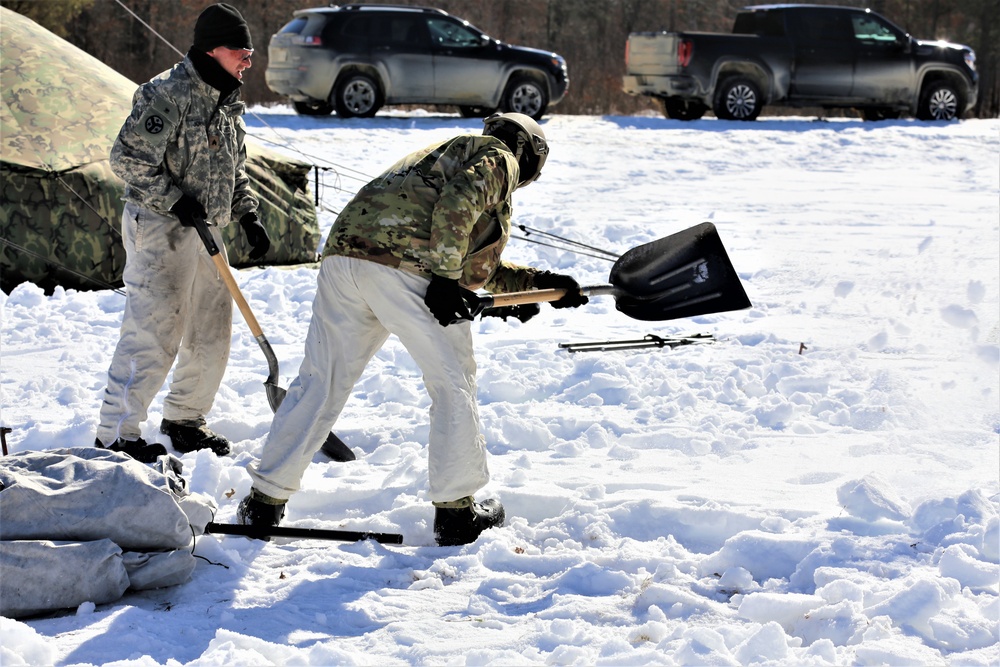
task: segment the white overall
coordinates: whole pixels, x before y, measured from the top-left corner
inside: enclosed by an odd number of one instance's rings
[[[475,367],[470,321],[441,327],[423,302],[429,279],[366,260],[332,255],[322,261],[302,365],[275,416],[259,464],[247,466],[256,490],[274,498],[286,499],[299,488],[301,477],[333,426],[370,359],[379,350],[391,333],[397,336],[422,371],[424,382],[431,399],[428,451],[429,500],[445,502],[473,495],[489,481],[484,440],[479,431]]]
[[[194,420],[203,418],[210,410],[224,375],[229,355],[232,319],[232,297],[195,229],[181,226],[176,217],[162,215],[126,202],[122,222],[122,230],[127,259],[123,275],[127,293],[120,338],[111,363],[96,437],[106,446],[121,438],[132,441],[141,436],[140,426],[146,419],[149,406],[163,385],[176,359],[176,365],[163,408],[163,418],[170,420]],[[211,231],[224,257],[225,251],[219,228],[211,225]]]

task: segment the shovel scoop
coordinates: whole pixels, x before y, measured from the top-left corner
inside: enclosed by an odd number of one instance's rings
[[[714,225],[707,222],[629,250],[616,261],[611,270],[608,284],[580,287],[580,293],[589,296],[609,295],[614,297],[617,310],[632,318],[645,321],[662,321],[748,308],[752,305],[731,262]],[[547,289],[494,295],[468,293],[469,308],[474,317],[486,308],[555,301],[565,295],[566,289]]]

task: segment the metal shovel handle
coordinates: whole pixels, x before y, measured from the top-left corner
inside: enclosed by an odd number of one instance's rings
[[[269,527],[235,524],[224,524],[212,522],[207,524],[205,532],[209,534],[222,534],[243,536],[258,539],[273,537],[346,541],[359,541],[369,539],[385,544],[403,544],[402,534],[361,531],[354,531],[302,528],[278,526]]]

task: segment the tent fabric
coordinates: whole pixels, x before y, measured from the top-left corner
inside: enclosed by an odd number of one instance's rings
[[[188,580],[196,564],[190,547],[196,535],[202,534],[218,506],[207,496],[189,493],[179,471],[180,461],[165,455],[149,467],[123,454],[91,447],[16,453],[0,458],[0,567],[0,614],[15,618],[78,606],[84,602],[105,603],[119,599],[128,589],[141,590],[181,584]]]
[[[97,604],[111,603],[121,598],[129,588],[129,577],[124,565],[121,548],[109,539],[84,542],[64,543],[36,540],[0,541],[0,564],[4,572],[0,580],[0,615],[12,618],[28,617],[55,610],[74,608],[86,602]]]
[[[0,7],[0,40],[4,46],[0,64],[0,286],[7,294],[19,283],[31,280],[49,292],[56,286],[89,290],[120,286],[125,257],[120,231],[124,183],[109,169],[108,156],[122,124],[131,111],[136,84],[88,54],[13,11]],[[291,264],[317,261],[320,236],[316,209],[308,193],[310,164],[286,157],[247,138],[247,171],[260,202],[260,217],[272,241],[271,249],[259,264]],[[229,225],[222,233],[232,266],[250,266],[250,247],[238,225]]]

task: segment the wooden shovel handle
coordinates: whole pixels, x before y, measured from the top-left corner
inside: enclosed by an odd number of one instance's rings
[[[253,336],[258,339],[263,335],[262,329],[235,281],[228,265],[222,255],[206,222],[199,220],[194,225],[200,236],[217,269],[250,329]]]
[[[536,290],[492,295],[492,307],[500,307],[536,303],[557,301],[565,295],[568,290],[562,289],[544,289],[540,290]]]
[[[241,313],[246,321],[253,336],[257,338],[263,335],[262,329],[241,292],[233,277],[228,265],[220,253],[212,256],[215,264],[232,297],[236,303]]]

